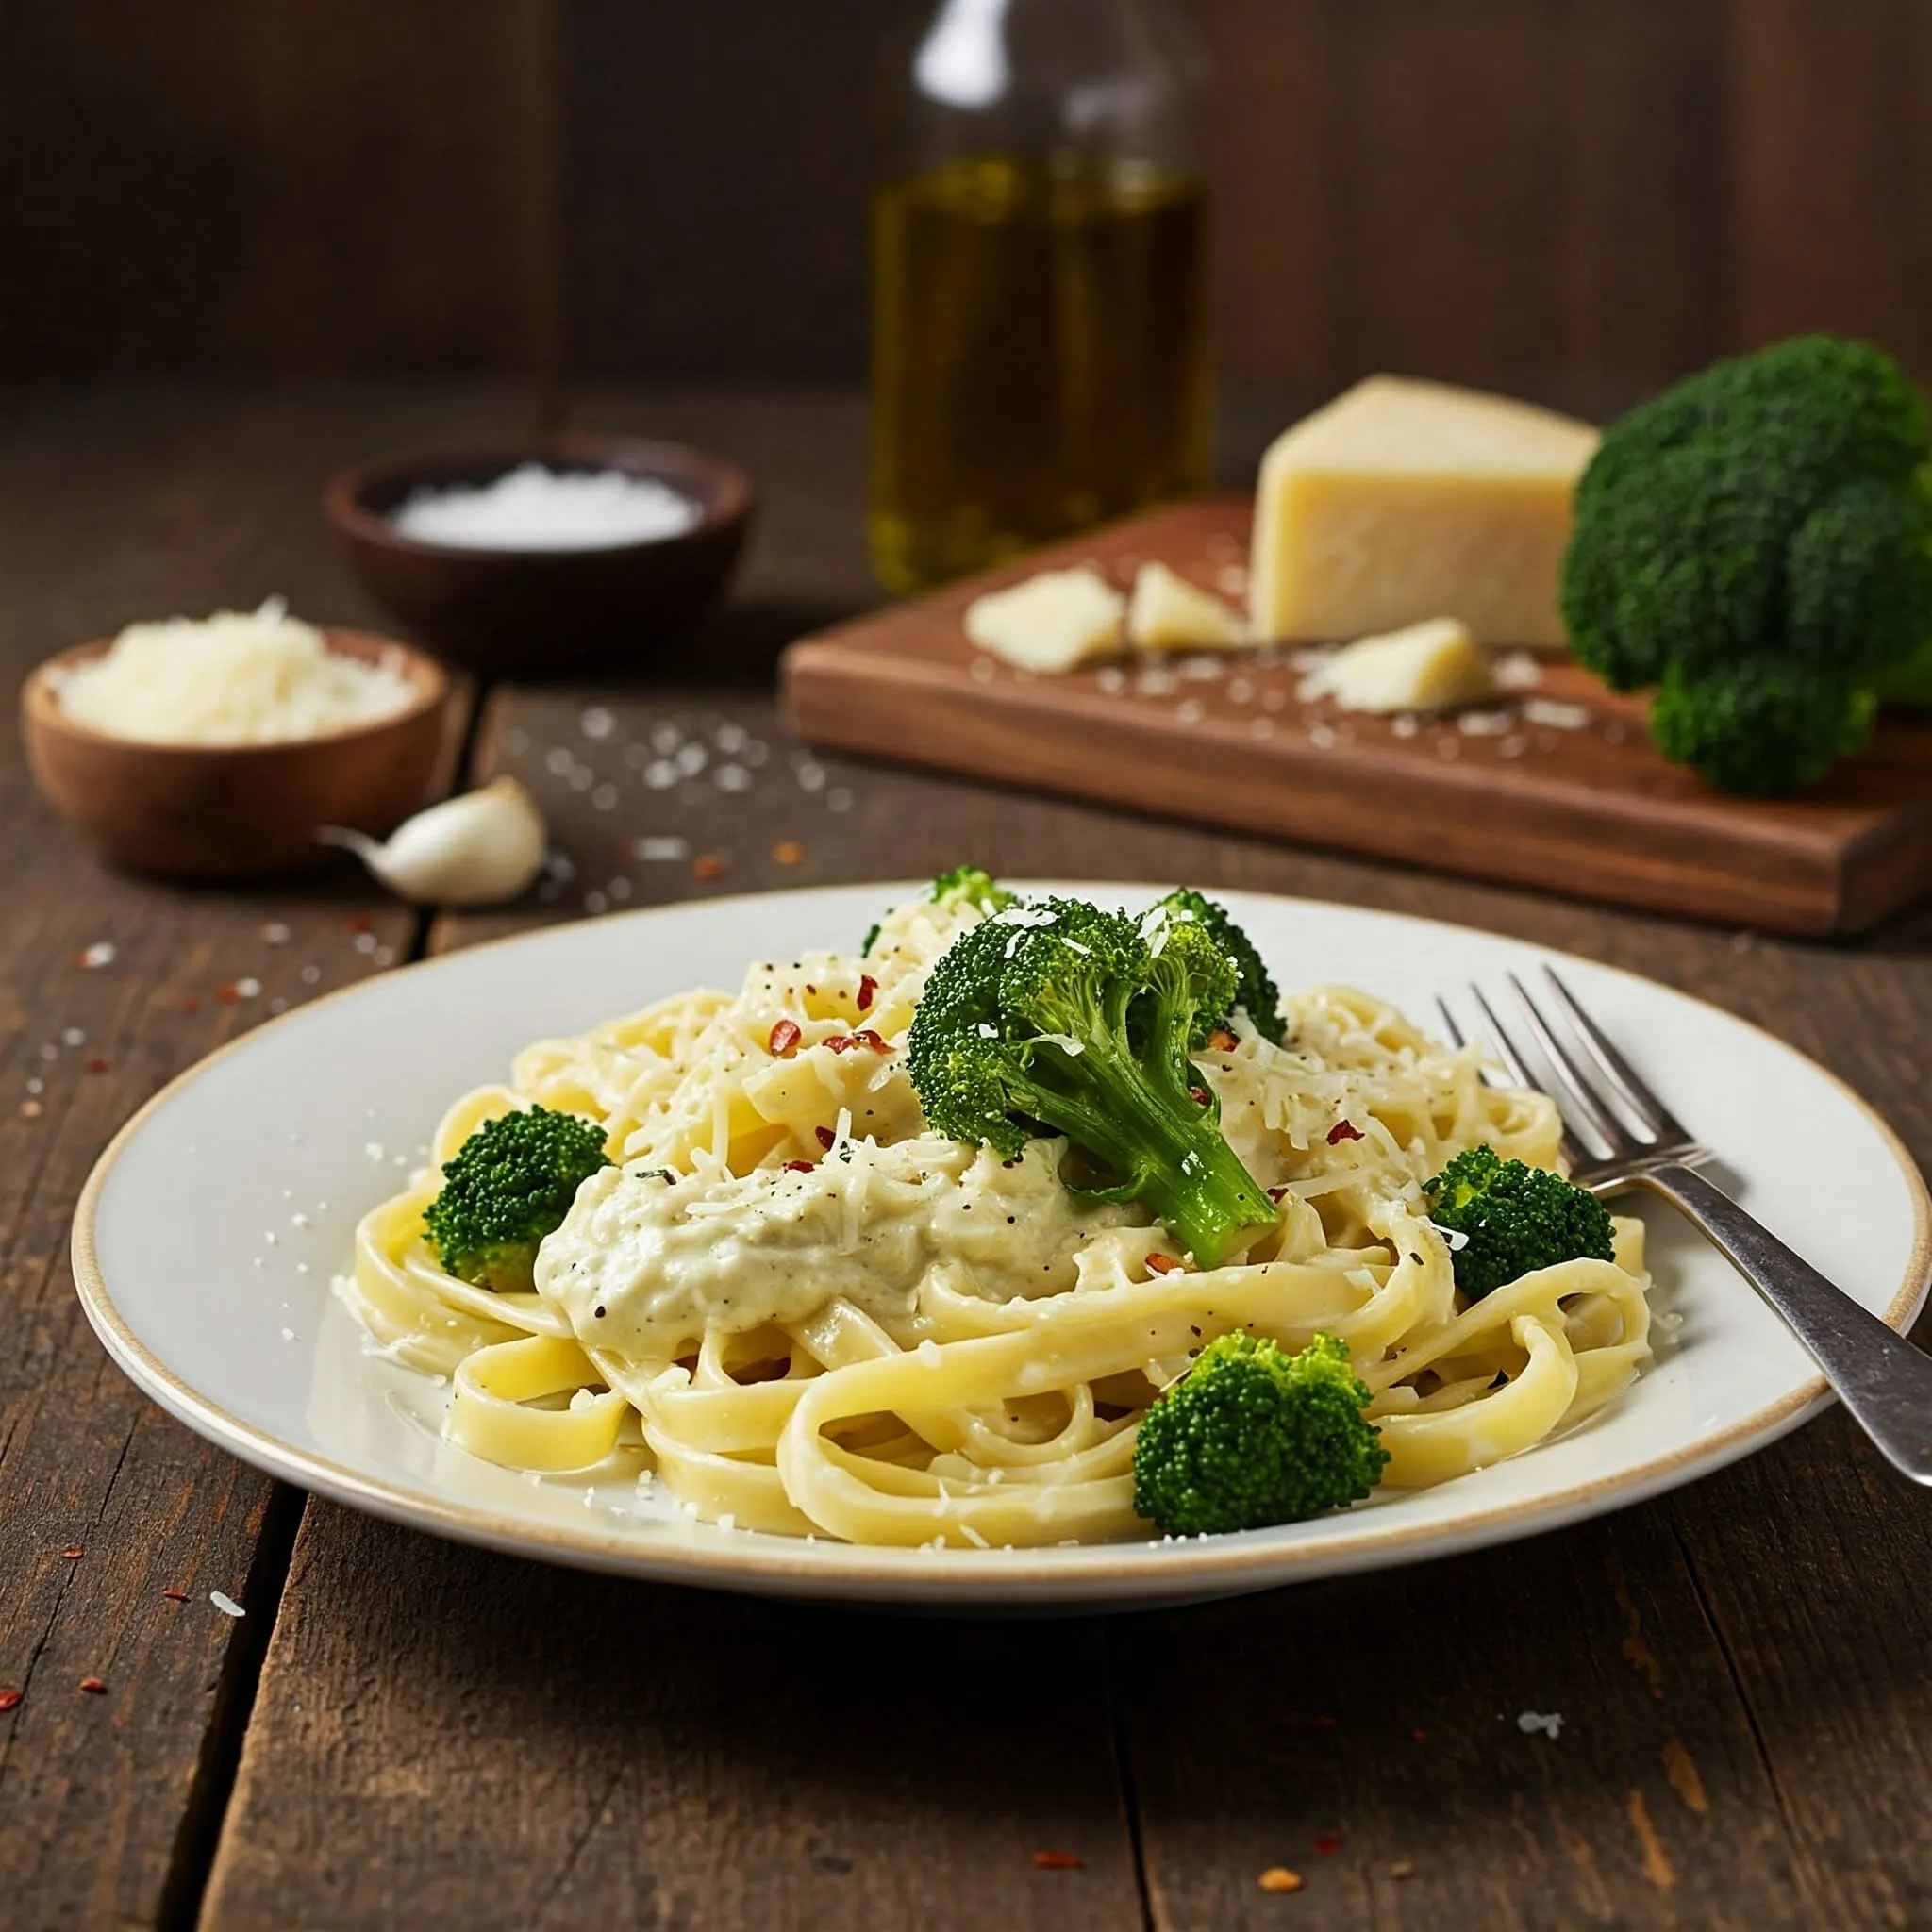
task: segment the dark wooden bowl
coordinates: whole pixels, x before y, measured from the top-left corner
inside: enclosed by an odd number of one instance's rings
[[[558,676],[587,672],[620,674],[662,658],[693,629],[723,593],[738,562],[754,512],[754,491],[744,473],[726,461],[683,445],[614,434],[563,432],[422,450],[370,460],[336,475],[324,493],[325,510],[364,588],[397,620],[441,656],[485,675]],[[598,549],[510,551],[470,549],[416,541],[398,532],[391,515],[417,489],[484,485],[526,461],[563,471],[618,470],[660,480],[695,500],[701,521],[679,535]]]
[[[210,877],[270,874],[340,862],[340,852],[315,844],[316,829],[333,824],[381,836],[424,804],[441,749],[449,681],[440,664],[421,651],[375,635],[331,628],[323,632],[331,650],[368,661],[389,658],[416,689],[411,704],[391,716],[341,732],[256,745],[172,745],[106,736],[75,722],[61,709],[51,675],[105,652],[110,641],[98,641],[59,654],[34,670],[22,689],[22,723],[28,762],[42,792],[108,860],[130,869],[171,875]]]

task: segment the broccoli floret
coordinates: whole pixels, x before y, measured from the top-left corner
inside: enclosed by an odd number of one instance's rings
[[[1692,679],[1670,666],[1651,703],[1650,722],[1654,740],[1665,758],[1693,766],[1720,791],[1761,797],[1790,792],[1821,776],[1836,760],[1859,749],[1869,739],[1876,708],[1873,692],[1806,666],[1773,661],[1724,668]]]
[[[1657,746],[1724,790],[1785,792],[1808,781],[1864,741],[1875,696],[1932,691],[1932,496],[1925,476],[1932,451],[1924,402],[1890,358],[1866,344],[1814,335],[1711,365],[1612,424],[1578,485],[1562,589],[1562,609],[1575,657],[1617,689],[1664,686],[1651,719]]]
[[[1043,1130],[1061,1134],[1107,1171],[1102,1184],[1080,1191],[1098,1198],[1141,1201],[1151,1208],[1204,1267],[1212,1267],[1278,1219],[1278,1211],[1221,1135],[1213,1098],[1198,1085],[1187,1053],[1202,1016],[1228,1009],[1238,971],[1203,925],[1177,922],[1154,924],[1158,952],[1134,919],[1081,901],[1052,897],[1036,905],[1007,908],[964,933],[935,964],[915,1012],[908,1038],[908,1066],[927,1121],[939,1133],[990,1145],[1008,1159]]]
[[[971,905],[988,915],[1017,903],[1019,896],[1003,887],[982,869],[964,864],[935,876],[925,897],[934,905]],[[882,927],[875,922],[866,934],[860,948],[861,956],[869,955]]]
[[[1467,1238],[1461,1247],[1451,1246],[1456,1286],[1472,1302],[1532,1271],[1580,1258],[1613,1259],[1613,1225],[1608,1212],[1598,1199],[1553,1172],[1502,1158],[1484,1144],[1457,1155],[1426,1186],[1431,1218],[1438,1226]]]
[[[1236,1330],[1208,1344],[1185,1378],[1147,1410],[1139,1426],[1134,1457],[1135,1509],[1169,1533],[1197,1535],[1251,1529],[1296,1521],[1364,1499],[1379,1481],[1389,1456],[1363,1412],[1371,1392],[1354,1374],[1346,1345],[1340,1338],[1323,1333],[1292,1357],[1272,1341]]]
[[[1281,1012],[1278,988],[1253,941],[1222,905],[1192,889],[1177,888],[1158,903],[1172,916],[1192,920],[1206,928],[1237,967],[1237,984],[1230,1008],[1243,1008],[1256,1028],[1273,1042],[1280,1044],[1287,1027]],[[1208,1015],[1197,1044],[1217,1025],[1224,1024],[1230,1013]]]
[[[424,1212],[425,1230],[443,1267],[461,1279],[494,1291],[529,1290],[539,1243],[563,1222],[582,1180],[608,1164],[603,1130],[595,1122],[565,1112],[534,1107],[497,1117],[475,1131],[444,1167],[441,1189]]]

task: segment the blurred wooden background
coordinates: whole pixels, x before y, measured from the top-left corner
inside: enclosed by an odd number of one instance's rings
[[[275,0],[18,0],[0,8],[0,377],[167,372],[407,374],[495,371],[645,380],[850,381],[861,374],[868,80],[882,36],[928,0],[341,0],[300,9]],[[1375,366],[1530,388],[1620,391],[1674,375],[1720,351],[1820,325],[1872,336],[1932,375],[1932,5],[1893,0],[1193,0],[1216,56],[1217,296],[1223,375],[1241,384],[1327,386]]]

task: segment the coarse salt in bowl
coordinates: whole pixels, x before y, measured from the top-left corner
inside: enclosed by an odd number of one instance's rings
[[[527,461],[485,485],[418,486],[391,515],[397,532],[417,541],[467,549],[512,551],[596,549],[675,537],[697,525],[701,508],[689,496],[655,476],[631,475],[622,470],[561,471]]]

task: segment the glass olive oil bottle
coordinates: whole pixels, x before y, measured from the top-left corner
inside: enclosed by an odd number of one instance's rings
[[[1204,487],[1211,423],[1207,322],[1207,196],[1193,150],[1192,110],[1205,65],[1185,21],[1166,0],[946,0],[919,47],[895,121],[894,162],[874,192],[872,222],[872,541],[875,570],[888,588],[909,592],[988,565],[1108,517]]]

